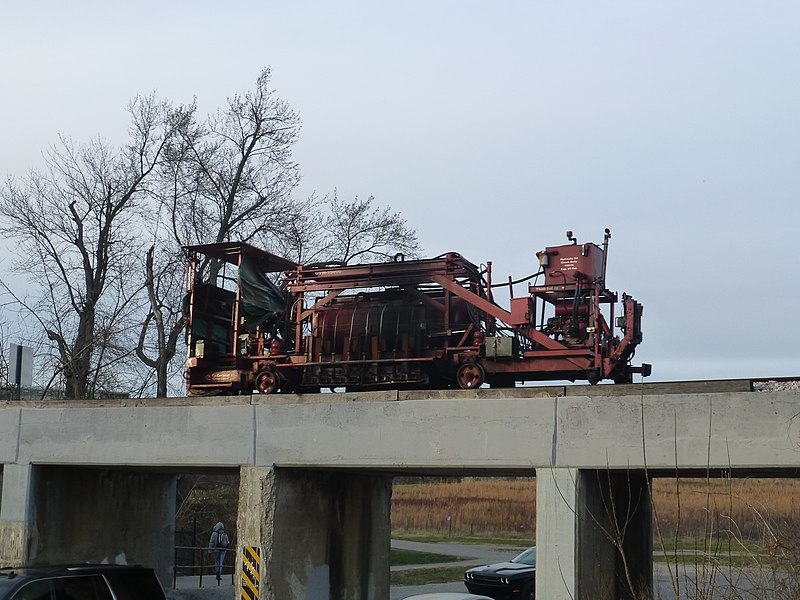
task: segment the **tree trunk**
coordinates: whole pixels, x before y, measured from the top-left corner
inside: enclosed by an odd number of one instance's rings
[[[167,397],[168,367],[169,361],[161,359],[159,362],[157,369],[157,390],[156,397],[163,398]]]
[[[91,397],[88,384],[91,367],[91,357],[94,341],[95,311],[93,307],[87,307],[80,316],[78,332],[73,345],[71,355],[61,350],[61,359],[64,365],[65,380],[65,395],[67,399],[85,399]]]

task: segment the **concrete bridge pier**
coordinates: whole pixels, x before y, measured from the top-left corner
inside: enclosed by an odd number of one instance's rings
[[[652,506],[647,477],[643,471],[631,471],[560,468],[539,468],[537,472],[537,562],[536,597],[552,600],[587,600],[599,598],[635,599],[652,597],[653,582],[652,569]]]
[[[29,547],[36,545],[35,527],[33,525],[32,499],[36,467],[30,464],[8,464],[3,467],[0,483],[2,490],[0,497],[0,565],[17,565],[24,564],[27,559]]]
[[[283,468],[242,467],[240,471],[239,513],[237,527],[239,539],[237,579],[241,578],[242,545],[260,548],[261,559],[260,580],[260,597],[272,600],[371,600],[389,597],[389,568],[391,477],[336,470],[318,470]]]

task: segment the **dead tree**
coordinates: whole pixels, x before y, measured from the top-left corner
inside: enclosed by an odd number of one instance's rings
[[[130,279],[132,262],[139,252],[139,209],[145,184],[162,158],[163,151],[173,131],[165,105],[150,97],[136,97],[129,106],[131,118],[128,143],[116,150],[98,138],[81,146],[66,138],[46,153],[44,169],[32,171],[18,180],[10,179],[0,193],[1,231],[18,241],[19,259],[15,264],[16,271],[27,275],[39,298],[34,309],[56,351],[58,366],[63,373],[66,398],[93,397],[96,385],[104,385],[100,370],[120,359],[115,340],[123,328],[124,317],[132,306],[137,287]]]

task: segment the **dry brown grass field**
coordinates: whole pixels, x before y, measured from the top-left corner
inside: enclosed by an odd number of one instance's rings
[[[655,517],[664,536],[703,538],[714,536],[763,541],[768,545],[776,542],[789,527],[794,532],[800,513],[800,479],[654,479],[652,488]],[[500,479],[494,478],[465,478],[458,481],[395,484],[392,501],[392,527],[395,532],[532,537],[535,532],[535,478]]]
[[[535,529],[535,478],[499,479],[464,478],[459,481],[445,482],[429,482],[394,485],[392,500],[392,527],[393,531],[490,535],[517,535],[529,537]]]

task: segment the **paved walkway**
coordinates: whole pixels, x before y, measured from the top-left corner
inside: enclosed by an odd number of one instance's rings
[[[229,600],[236,598],[235,589],[236,586],[232,582],[230,573],[222,578],[219,587],[213,575],[211,576],[207,575],[202,578],[202,587],[200,587],[200,578],[197,576],[182,576],[177,578],[176,589],[166,589],[165,594],[168,600]]]

